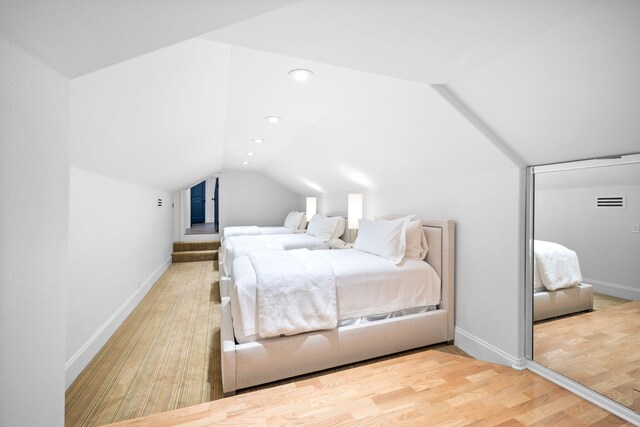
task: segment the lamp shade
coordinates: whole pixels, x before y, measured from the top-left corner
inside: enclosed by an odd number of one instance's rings
[[[363,217],[363,194],[348,194],[348,229],[358,229],[359,220]]]
[[[307,221],[310,221],[313,216],[317,213],[317,201],[316,197],[307,197],[306,200],[306,217]]]

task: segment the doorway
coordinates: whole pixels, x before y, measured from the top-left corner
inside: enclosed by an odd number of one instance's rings
[[[181,226],[177,233],[176,239],[183,241],[196,241],[192,239],[211,238],[211,235],[218,234],[220,224],[221,198],[222,188],[221,177],[217,175],[213,175],[198,183],[181,191],[180,211],[180,222]],[[196,235],[204,235],[197,238]]]
[[[193,227],[194,224],[200,224],[205,223],[205,215],[206,193],[206,181],[203,181],[198,184],[192,187],[191,188],[191,226]]]

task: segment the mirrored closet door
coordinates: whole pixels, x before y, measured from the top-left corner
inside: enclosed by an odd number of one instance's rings
[[[613,158],[534,167],[529,169],[529,184],[527,282],[530,336],[528,352],[533,361],[635,411],[640,411],[640,154]]]

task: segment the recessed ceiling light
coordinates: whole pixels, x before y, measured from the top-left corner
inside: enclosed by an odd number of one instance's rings
[[[250,163],[248,161],[244,161],[243,160],[242,165],[247,165]]]
[[[254,156],[255,153],[253,152],[246,152],[246,155],[250,156]]]
[[[251,141],[257,144],[260,144],[266,142],[264,141],[266,140],[262,139],[256,138],[258,139],[254,139]]]
[[[305,69],[293,69],[295,70],[291,70],[288,74],[292,79],[298,82],[304,82],[308,81],[314,77],[314,73],[312,71]]]
[[[275,116],[266,116],[264,119],[268,121],[270,123],[277,123],[281,121],[282,119],[281,117]]]

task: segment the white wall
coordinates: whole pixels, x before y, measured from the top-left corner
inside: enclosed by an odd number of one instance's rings
[[[182,226],[182,217],[180,213],[182,208],[181,202],[181,192],[177,192],[172,195],[171,200],[171,204],[173,211],[173,241],[177,242],[181,240],[182,233],[184,233]]]
[[[97,352],[157,279],[169,266],[173,239],[172,229],[173,221],[172,195],[166,192],[71,168],[70,183],[69,244],[70,276],[69,280],[66,353],[67,361],[66,381],[68,386]],[[157,207],[157,198],[163,198],[163,207]]]
[[[522,253],[523,249],[522,236],[523,225],[520,196],[521,192],[521,172],[517,170],[463,176],[444,177],[431,183],[415,182],[364,190],[364,216],[371,219],[375,216],[415,214],[421,217],[431,217],[452,219],[456,220],[456,291],[455,306],[456,344],[473,355],[500,363],[514,363],[524,356],[520,334],[523,318]],[[322,195],[319,200],[319,212],[347,212],[347,192]],[[487,352],[486,344],[493,348]]]
[[[60,426],[64,425],[64,380],[66,301],[68,266],[67,262],[69,191],[69,81],[4,40],[0,40],[0,218],[0,426]]]
[[[214,199],[213,201],[215,189],[216,177],[210,177],[206,179],[206,192],[205,215],[205,223],[213,223],[215,219],[214,214]]]
[[[223,172],[221,180],[222,191],[221,196],[221,227],[241,225],[276,226],[282,226],[287,214],[292,210],[304,210],[304,205],[300,203],[299,196],[274,181],[262,173],[229,170]]]
[[[519,363],[523,356],[523,294],[524,208],[522,170],[438,92],[428,85],[368,75],[358,88],[347,94],[341,102],[281,153],[266,169],[267,174],[282,183],[287,183],[305,196],[319,195],[318,211],[325,214],[347,212],[347,192],[362,192],[364,196],[364,214],[368,217],[389,214],[412,214],[456,220],[458,235],[457,246],[456,343],[474,356],[506,364]]]
[[[640,223],[640,185],[617,186],[559,189],[549,189],[536,192],[535,211],[535,227],[536,239],[552,241],[568,247],[578,254],[580,266],[584,281],[593,284],[596,291],[629,299],[640,299],[640,233],[632,233],[632,223]],[[613,208],[597,209],[595,205],[596,197],[627,195],[627,209],[617,209]]]

